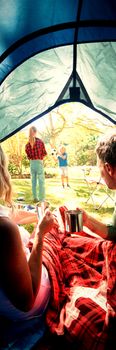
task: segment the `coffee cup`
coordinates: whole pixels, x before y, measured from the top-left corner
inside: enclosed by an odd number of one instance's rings
[[[67,233],[74,232],[81,232],[83,229],[83,215],[81,210],[77,209],[78,210],[69,210],[65,211],[65,229]]]

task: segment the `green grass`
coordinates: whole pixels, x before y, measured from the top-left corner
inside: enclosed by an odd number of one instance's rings
[[[110,195],[114,198],[114,191],[107,190],[107,186],[99,185],[93,196],[94,202],[94,206],[91,198],[88,200],[91,191],[95,190],[96,184],[94,183],[90,183],[89,188],[83,176],[82,167],[74,167],[69,169],[69,182],[71,187],[63,189],[61,184],[60,176],[56,169],[56,177],[46,178],[45,182],[46,190],[46,200],[50,201],[50,206],[52,210],[58,206],[66,204],[70,205],[70,208],[80,207],[86,210],[97,218],[104,222],[108,222],[112,215],[114,206],[114,202],[112,199],[108,199],[103,205],[100,209],[96,210],[100,205],[103,201],[106,196],[106,189]],[[33,202],[32,194],[31,189],[31,179],[12,179],[12,181],[14,192],[14,200],[16,201],[18,197],[23,196],[24,198],[24,203],[32,204]],[[93,179],[97,176],[96,169],[93,168],[94,172]],[[46,169],[46,173],[50,173],[50,169]]]

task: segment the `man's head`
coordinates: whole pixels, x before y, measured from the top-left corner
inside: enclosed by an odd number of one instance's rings
[[[109,189],[116,189],[116,132],[113,133],[108,135],[105,135],[98,141],[96,149],[97,157],[97,161],[100,171],[101,175]]]

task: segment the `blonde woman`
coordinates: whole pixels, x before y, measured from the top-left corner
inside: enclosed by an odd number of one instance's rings
[[[45,200],[45,179],[44,172],[43,159],[47,154],[44,143],[42,140],[37,137],[37,129],[35,126],[31,126],[29,130],[29,140],[25,147],[25,151],[29,160],[30,160],[30,167],[32,186],[32,191],[34,203],[38,202],[39,201],[41,202]]]
[[[4,333],[5,340],[10,331],[10,341],[16,334],[20,334],[21,330],[26,330],[29,326],[29,319],[32,322],[43,313],[47,306],[49,300],[51,287],[47,270],[42,263],[42,259],[43,241],[45,233],[49,232],[52,227],[57,224],[55,217],[48,211],[46,213],[40,223],[39,223],[36,235],[34,239],[33,247],[28,260],[24,251],[22,242],[18,226],[15,224],[14,220],[9,217],[9,213],[3,205],[0,205],[0,301],[1,299],[0,308],[0,319],[3,330],[0,335],[0,347],[2,343],[1,339]],[[10,176],[8,172],[6,158],[1,146],[0,144],[0,199],[9,204],[12,209],[12,190]],[[11,322],[7,325],[9,318]]]

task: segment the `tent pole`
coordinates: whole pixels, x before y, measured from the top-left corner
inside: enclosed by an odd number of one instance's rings
[[[77,17],[76,21],[77,25],[76,25],[74,38],[73,53],[73,88],[77,87],[76,86],[76,74],[77,58],[77,47],[78,37],[79,25],[81,13],[82,6],[83,0],[80,0],[78,4],[77,13]]]

